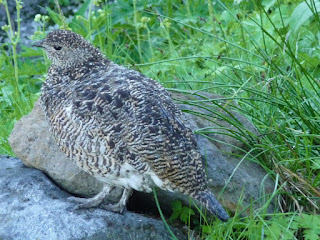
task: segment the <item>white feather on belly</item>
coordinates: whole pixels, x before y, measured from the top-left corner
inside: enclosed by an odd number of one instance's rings
[[[100,177],[102,176],[97,177],[98,179],[111,185],[117,186],[121,186],[127,188],[132,188],[138,191],[140,191],[151,192],[153,186],[157,186],[158,187],[166,190],[173,191],[172,189],[168,189],[168,187],[164,185],[164,181],[163,181],[151,170],[148,171],[143,173],[139,172],[131,165],[127,163],[125,163],[121,165],[120,175],[116,176],[116,174],[112,174],[112,173],[106,177]]]

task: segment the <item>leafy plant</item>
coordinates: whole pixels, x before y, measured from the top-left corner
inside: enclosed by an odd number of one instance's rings
[[[184,223],[184,224],[188,224],[188,221],[189,223],[191,217],[195,215],[194,210],[190,208],[182,205],[182,202],[178,200],[176,200],[172,202],[172,206],[173,212],[169,219],[169,221],[173,221],[178,219]]]

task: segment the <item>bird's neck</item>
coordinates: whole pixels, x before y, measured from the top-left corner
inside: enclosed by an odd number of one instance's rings
[[[76,65],[66,66],[67,65],[62,66],[58,66],[54,64],[51,65],[48,71],[48,74],[47,81],[49,80],[51,85],[52,84],[59,84],[81,79],[87,75],[91,75],[91,74],[107,68],[111,61],[107,59],[99,59],[99,61],[96,60],[98,59],[89,59],[86,61]]]

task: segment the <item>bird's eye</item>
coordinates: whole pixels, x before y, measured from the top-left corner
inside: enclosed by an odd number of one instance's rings
[[[61,50],[63,48],[60,46],[54,46],[54,49],[57,50]]]

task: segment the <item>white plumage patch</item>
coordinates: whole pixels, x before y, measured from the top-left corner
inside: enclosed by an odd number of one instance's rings
[[[152,185],[151,178],[147,179],[144,175],[138,172],[134,167],[127,163],[125,163],[121,165],[120,173],[119,175],[115,172],[110,172],[107,177],[105,177],[97,176],[98,179],[111,185],[117,186],[121,186],[125,188],[132,188],[138,191],[142,191],[151,192],[152,190]]]
[[[65,111],[68,116],[71,116],[72,106],[73,105],[69,105],[69,106],[65,108]]]
[[[108,174],[108,178],[102,177],[97,176],[98,179],[111,185],[117,186],[121,186],[125,188],[132,188],[139,191],[151,192],[154,185],[158,187],[170,191],[174,191],[166,184],[156,175],[154,171],[150,170],[142,174],[136,170],[133,166],[128,163],[121,164],[120,176],[114,172]]]
[[[122,185],[126,187],[130,187],[139,191],[145,187],[144,184],[144,178],[142,174],[141,174],[130,165],[131,164],[125,163],[121,166],[120,174],[120,178],[118,180],[120,185]]]

